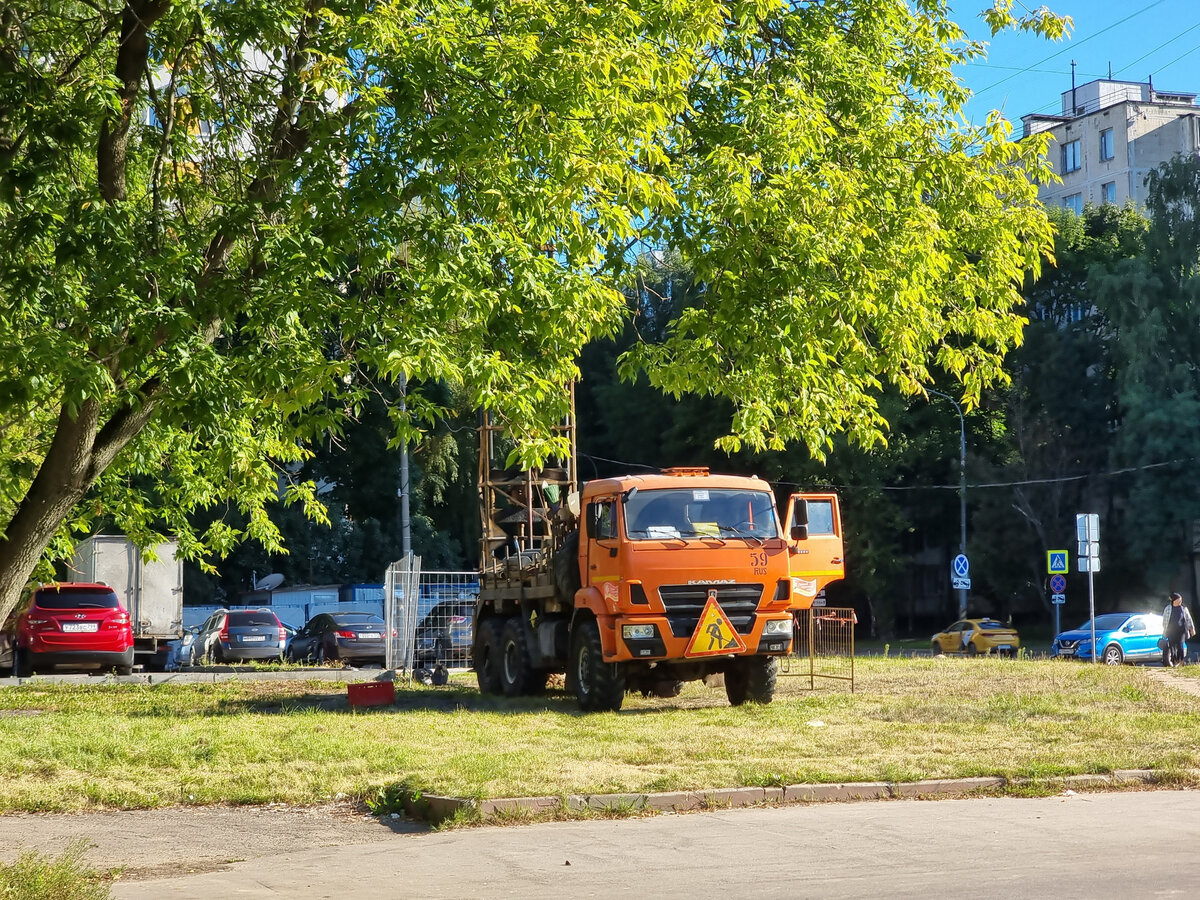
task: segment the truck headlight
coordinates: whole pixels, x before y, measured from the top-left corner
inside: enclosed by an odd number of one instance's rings
[[[637,625],[622,625],[622,637],[627,640],[632,639],[653,639],[655,636],[655,626],[650,624],[641,624]]]
[[[790,635],[792,631],[793,623],[791,619],[784,619],[768,620],[764,625],[763,636],[776,635]]]

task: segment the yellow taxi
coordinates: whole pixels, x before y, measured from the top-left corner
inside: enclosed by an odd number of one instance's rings
[[[1017,631],[1004,623],[989,618],[960,620],[932,637],[931,649],[934,655],[945,653],[960,653],[972,656],[994,652],[1000,655],[1016,657],[1019,646],[1019,637]]]

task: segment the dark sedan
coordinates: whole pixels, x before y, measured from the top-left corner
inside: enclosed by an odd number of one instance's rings
[[[386,625],[382,618],[372,613],[347,612],[318,614],[311,619],[292,637],[285,654],[289,662],[313,662],[319,665],[330,661],[339,660],[358,663],[365,662],[384,664],[386,649],[385,633]]]
[[[472,645],[472,621],[474,610],[473,601],[442,601],[433,607],[417,627],[415,635],[416,660],[420,663],[469,664]]]

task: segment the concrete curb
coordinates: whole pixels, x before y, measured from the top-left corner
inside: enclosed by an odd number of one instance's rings
[[[424,794],[406,803],[408,814],[437,824],[464,812],[471,819],[483,821],[517,815],[553,814],[560,811],[577,812],[585,810],[619,813],[658,812],[685,812],[769,805],[897,799],[928,799],[991,795],[1026,786],[1053,787],[1065,790],[1102,790],[1157,783],[1164,776],[1155,770],[1120,770],[1109,774],[1064,776],[1044,779],[992,777],[923,780],[914,782],[871,782],[832,784],[801,784],[778,787],[728,788],[689,792],[550,796],[480,799]]]

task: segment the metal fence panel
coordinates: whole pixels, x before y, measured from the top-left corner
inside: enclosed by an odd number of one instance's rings
[[[385,664],[388,669],[392,669],[410,678],[414,664],[414,639],[418,618],[419,589],[421,558],[408,553],[402,560],[392,563],[385,574],[384,598],[384,616],[388,640]]]
[[[811,689],[815,689],[817,678],[848,682],[853,693],[854,689],[854,630],[856,615],[852,608],[816,607],[796,612],[792,655],[781,660],[780,675],[808,677]]]
[[[475,572],[434,571],[421,573],[418,621],[414,639],[415,664],[419,667],[442,664],[447,667],[471,665],[472,623],[475,605],[479,592],[479,575]]]

